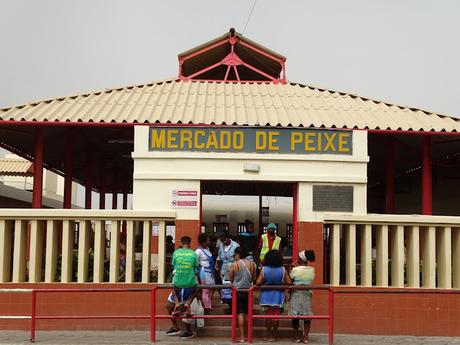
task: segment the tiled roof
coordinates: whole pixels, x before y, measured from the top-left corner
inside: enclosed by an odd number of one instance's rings
[[[27,160],[21,159],[11,159],[5,158],[0,160],[0,176],[33,176],[33,164]]]
[[[54,99],[10,108],[0,109],[0,120],[31,121],[88,122],[206,124],[263,126],[344,128],[449,132],[460,132],[460,119],[364,98],[350,94],[321,89],[295,83],[280,84],[268,83],[232,83],[197,81],[183,81],[173,79],[164,81]]]

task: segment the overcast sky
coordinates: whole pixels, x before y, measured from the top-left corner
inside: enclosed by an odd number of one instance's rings
[[[114,87],[144,83],[177,75],[177,53],[223,34],[233,25],[241,33],[254,0],[210,1],[134,1],[38,1],[0,0],[0,107]],[[248,37],[287,57],[287,77],[291,81],[342,91],[460,117],[460,1],[431,0],[339,1],[302,1],[258,0],[245,33]]]

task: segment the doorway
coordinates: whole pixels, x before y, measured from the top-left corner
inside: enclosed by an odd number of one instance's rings
[[[202,196],[201,209],[201,219],[202,231],[215,239],[223,232],[228,232],[234,240],[238,240],[242,233],[246,232],[246,225],[248,221],[254,224],[254,231],[258,238],[265,232],[268,224],[273,222],[277,227],[277,235],[281,237],[283,255],[287,263],[291,262],[295,226],[294,217],[294,190],[298,184],[290,182],[266,182],[244,181],[201,181]]]

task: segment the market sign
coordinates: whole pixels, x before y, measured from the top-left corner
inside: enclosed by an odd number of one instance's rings
[[[287,128],[276,129],[266,128],[253,128],[199,127],[150,127],[149,136],[149,151],[178,151],[248,153],[310,154],[333,154],[352,155],[352,131],[346,130],[291,129]]]

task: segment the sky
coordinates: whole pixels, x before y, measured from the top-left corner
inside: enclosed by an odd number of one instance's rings
[[[136,1],[58,1],[44,0],[38,1],[0,0],[0,107],[22,104],[33,101],[149,82],[176,76],[178,68],[177,54],[223,34],[234,26],[239,33],[243,31],[254,0]],[[458,20],[460,1],[389,0],[381,1],[364,0],[332,1],[291,0],[287,1],[258,0],[244,35],[287,57],[287,78],[292,81],[329,89],[352,93],[367,97],[453,116],[460,117],[460,24]]]

